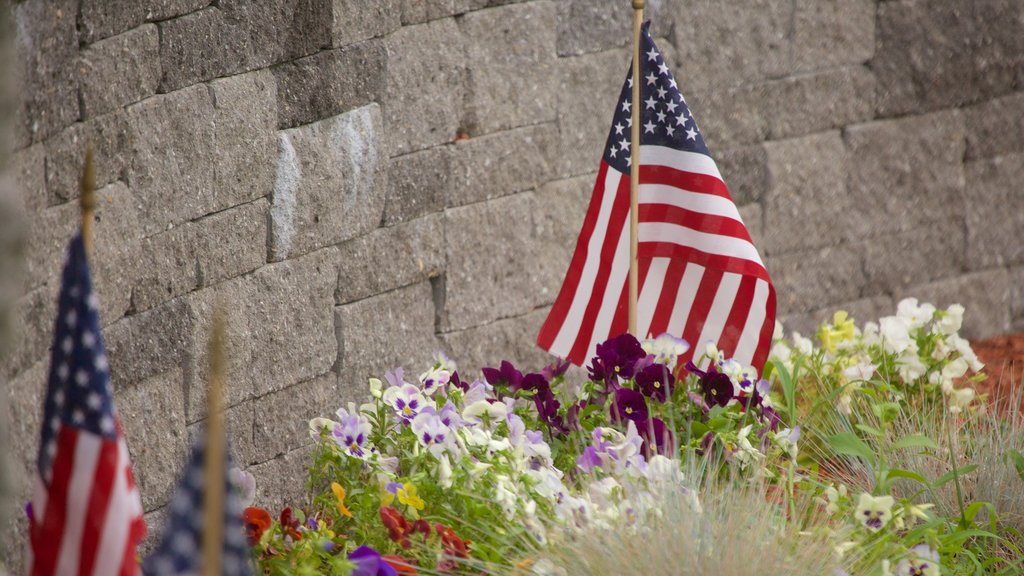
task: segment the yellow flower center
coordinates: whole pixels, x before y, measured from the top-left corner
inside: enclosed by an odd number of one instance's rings
[[[359,447],[359,445],[354,441],[353,441],[350,446],[350,450],[354,451],[358,449]]]
[[[658,389],[659,387],[660,389],[660,382],[655,381],[654,384],[654,388]]]
[[[403,408],[403,414],[407,415],[407,416],[411,414],[412,412],[411,408],[407,406]]]
[[[627,407],[625,410],[626,414],[631,414],[633,413],[633,409],[631,407]]]

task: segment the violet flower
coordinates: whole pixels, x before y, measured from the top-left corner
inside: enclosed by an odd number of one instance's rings
[[[616,391],[614,399],[614,403],[612,417],[620,421],[627,420],[632,420],[638,423],[646,421],[648,417],[648,409],[643,395],[639,392],[627,388],[623,388]]]
[[[600,364],[606,378],[611,375],[624,379],[632,378],[635,372],[636,363],[647,357],[647,353],[643,350],[641,343],[631,334],[625,333],[597,345],[596,350],[596,358],[592,360],[592,365]]]
[[[656,453],[666,455],[674,452],[675,443],[675,439],[672,432],[660,418],[654,418],[646,422],[638,423],[638,429],[640,436],[644,439],[648,454],[650,455],[650,447],[654,445]]]
[[[697,374],[700,378],[700,385],[704,398],[708,405],[726,406],[732,400],[734,389],[732,382],[728,375],[717,371],[713,365],[709,366],[707,372],[702,371],[691,361],[686,364],[686,368],[690,373]]]
[[[507,360],[503,360],[500,365],[500,369],[488,367],[482,369],[483,374],[488,383],[493,386],[504,385],[508,386],[510,389],[515,390],[519,389],[522,383],[523,377],[522,373],[518,370]]]
[[[563,375],[567,370],[571,364],[568,360],[558,359],[553,363],[543,368],[540,373],[543,376],[549,381]]]
[[[358,548],[348,555],[348,559],[355,564],[350,576],[397,576],[397,572],[388,563],[384,561],[379,552],[367,546],[363,545]]]
[[[667,367],[661,364],[651,364],[636,373],[635,380],[639,391],[648,397],[659,402],[664,403],[670,395],[675,384],[675,379]]]

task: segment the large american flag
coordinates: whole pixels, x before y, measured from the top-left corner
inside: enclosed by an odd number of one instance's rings
[[[127,449],[113,403],[108,368],[100,328],[97,299],[93,291],[86,255],[81,236],[76,236],[70,243],[62,278],[38,457],[36,485],[31,501],[29,574],[128,575],[137,573],[136,546],[145,534],[142,504],[132,474]]]
[[[672,74],[650,35],[648,23],[643,26],[641,38],[641,103],[631,102],[632,66],[621,92],[586,218],[564,284],[539,334],[538,344],[551,353],[581,365],[594,354],[597,343],[628,330],[628,280],[630,253],[629,229],[632,105],[641,107],[637,337],[668,333],[685,339],[692,345],[683,362],[713,341],[728,356],[761,369],[768,353],[775,322],[775,295],[771,280]]]

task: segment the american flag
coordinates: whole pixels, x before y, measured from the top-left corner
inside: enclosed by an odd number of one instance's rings
[[[190,463],[187,467],[174,497],[169,506],[169,514],[159,546],[145,559],[142,572],[148,576],[167,576],[187,574],[199,574],[203,532],[202,528],[206,446],[205,435],[201,433],[195,442]],[[224,576],[246,576],[251,574],[250,555],[242,521],[242,502],[226,471],[231,468],[230,458],[227,454],[224,469],[225,495],[223,523],[223,548],[221,554],[221,569],[217,572]]]
[[[145,534],[141,501],[131,470],[128,453],[114,406],[99,320],[97,300],[93,290],[82,236],[76,236],[70,243],[62,279],[39,449],[36,484],[31,503],[29,573],[35,575],[65,574],[128,575],[137,573],[136,546]]]
[[[672,74],[650,35],[648,22],[641,33],[641,103],[632,103],[632,68],[622,89],[586,218],[563,286],[539,334],[538,346],[580,365],[594,355],[597,343],[628,330],[629,229],[632,105],[641,106],[637,334],[641,338],[666,332],[695,344],[681,361],[685,361],[711,341],[728,356],[761,369],[767,356],[775,322],[775,295],[771,280]]]

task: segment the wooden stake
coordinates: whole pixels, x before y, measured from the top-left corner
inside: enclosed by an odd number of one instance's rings
[[[216,576],[220,574],[222,561],[225,503],[225,436],[223,418],[223,392],[227,367],[227,345],[225,312],[222,306],[218,306],[214,314],[212,335],[209,350],[210,358],[209,365],[208,408],[204,470],[203,531],[201,567],[203,576]]]
[[[90,146],[86,151],[85,163],[80,184],[80,194],[81,232],[85,249],[87,255],[91,253],[92,245],[94,214],[97,201],[95,187],[95,174],[92,150]]]
[[[631,128],[630,213],[630,257],[629,280],[629,319],[628,328],[630,333],[637,337],[642,337],[637,331],[638,271],[638,198],[640,155],[640,123],[641,119],[640,108],[641,64],[640,55],[641,34],[645,0],[631,0],[634,11],[634,39],[633,48]]]

